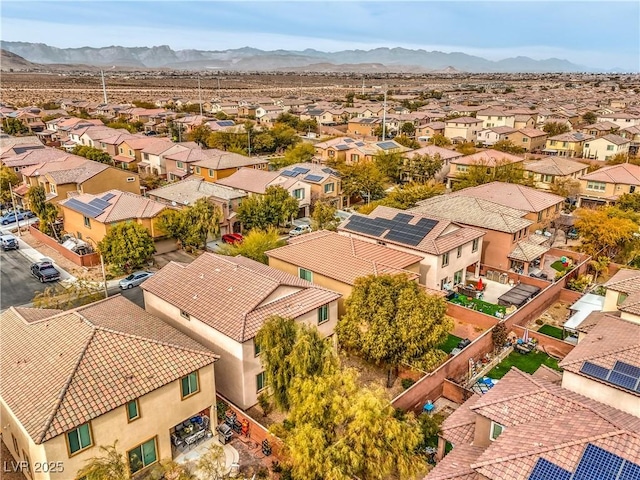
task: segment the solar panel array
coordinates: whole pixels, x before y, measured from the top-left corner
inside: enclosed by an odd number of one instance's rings
[[[95,218],[102,213],[104,209],[90,204],[86,204],[74,198],[70,198],[65,202],[65,206],[77,211],[90,218]]]
[[[115,194],[111,193],[105,193],[101,198],[106,201],[110,200],[111,199],[116,196]]]
[[[301,172],[288,170],[286,170],[281,173],[283,176],[290,177],[296,177],[296,176],[301,174]]]
[[[604,381],[616,386],[636,393],[640,393],[640,367],[635,366],[621,361],[617,361],[612,369],[608,369],[592,363],[586,360],[581,367],[580,372],[593,378]]]
[[[539,458],[535,466],[528,479],[529,480],[570,480],[571,472],[568,471],[548,461],[543,458]]]
[[[568,471],[542,458],[538,459],[527,480],[640,480],[640,466],[610,452],[592,444],[588,444],[583,452],[582,456],[574,472]]]
[[[381,142],[377,144],[379,147],[385,150],[387,150],[397,148],[397,146],[395,142]]]
[[[303,179],[305,180],[313,182],[317,182],[322,181],[323,177],[322,176],[314,175],[308,175]]]
[[[291,170],[294,171],[296,171],[301,173],[304,174],[309,172],[311,170],[308,168],[299,167],[295,167]]]
[[[402,213],[398,213],[393,219],[375,218],[355,215],[351,216],[344,228],[357,232],[412,246],[418,245],[424,238],[435,226],[438,222],[432,219],[422,218],[414,225],[407,223],[414,218],[414,216]]]
[[[349,146],[345,145],[339,145],[335,146],[335,149],[341,151],[350,149],[349,148]]]
[[[223,121],[218,121],[216,122],[219,126],[224,127],[234,126],[235,124],[235,122],[231,120],[221,120]]]

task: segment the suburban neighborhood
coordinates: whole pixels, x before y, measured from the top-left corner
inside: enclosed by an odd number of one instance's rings
[[[254,479],[311,480],[640,480],[640,80],[636,74],[430,72],[353,75],[331,72],[226,73],[229,86],[213,88],[175,86],[195,78],[161,69],[110,71],[102,67],[76,77],[96,84],[88,90],[35,89],[30,100],[13,88],[0,102],[0,273],[0,411],[3,478],[10,480]],[[141,90],[119,88],[134,78]]]

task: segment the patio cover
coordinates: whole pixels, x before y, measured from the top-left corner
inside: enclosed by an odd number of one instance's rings
[[[507,257],[510,259],[527,262],[530,262],[538,258],[547,252],[551,248],[533,243],[527,240],[519,241]]]
[[[587,316],[594,311],[602,311],[604,303],[605,297],[589,293],[580,298],[579,300],[570,306],[570,310],[575,312],[564,324],[563,326],[565,330],[575,331]]]
[[[536,295],[541,289],[538,287],[532,285],[520,284],[507,292],[498,298],[498,304],[505,306],[514,305],[519,308]]]

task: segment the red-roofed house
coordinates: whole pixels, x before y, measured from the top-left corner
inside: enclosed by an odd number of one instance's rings
[[[578,206],[599,206],[611,203],[616,201],[620,195],[627,193],[633,193],[640,190],[640,166],[628,163],[604,167],[580,177],[581,189],[578,202]]]
[[[260,358],[260,346],[255,343],[255,335],[269,316],[278,315],[316,326],[323,337],[333,336],[338,317],[337,304],[340,294],[314,285],[300,277],[283,272],[243,257],[232,257],[205,253],[188,265],[172,262],[142,284],[146,310],[221,355],[216,381],[218,390],[226,397],[241,408],[246,409],[256,404],[258,396],[267,386],[265,375]]]

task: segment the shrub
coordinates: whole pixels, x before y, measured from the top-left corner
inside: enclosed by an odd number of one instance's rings
[[[263,392],[258,397],[258,402],[263,412],[263,415],[266,416],[272,411],[272,405],[270,400],[268,396]]]
[[[403,388],[405,390],[411,387],[416,382],[412,379],[408,378],[404,378],[401,380],[401,384]]]
[[[540,326],[544,324],[543,320],[541,319],[537,319],[535,322],[535,324]]]

